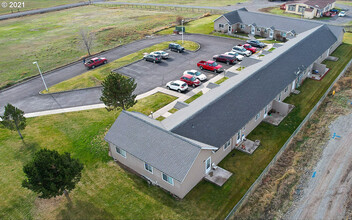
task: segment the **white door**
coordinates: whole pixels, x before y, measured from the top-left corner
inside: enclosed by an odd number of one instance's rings
[[[208,174],[208,173],[211,169],[211,157],[209,157],[205,162],[205,173]]]
[[[292,90],[295,90],[295,87],[296,81],[293,81],[292,86]]]
[[[268,107],[266,106],[264,110],[264,118],[267,117],[267,111]]]
[[[255,27],[253,25],[251,28],[251,34],[254,35],[255,35]]]
[[[273,38],[273,30],[270,30],[269,34],[269,38]]]
[[[230,26],[232,25],[228,26],[228,33],[230,33],[231,35],[232,31],[232,26]]]

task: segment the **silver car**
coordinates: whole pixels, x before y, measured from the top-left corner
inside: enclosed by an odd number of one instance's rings
[[[168,59],[169,57],[169,53],[162,51],[155,51],[149,54],[160,56],[164,59]]]

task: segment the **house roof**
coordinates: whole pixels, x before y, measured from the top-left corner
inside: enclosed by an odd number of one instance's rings
[[[295,30],[296,33],[299,34],[316,27],[317,27],[323,24],[320,22],[303,19],[294,18],[274,15],[262,13],[254,12],[250,12],[243,8],[238,10],[227,13],[223,15],[229,22],[231,24],[241,23],[249,25],[254,23],[256,26],[274,29],[281,31],[288,31]]]
[[[267,105],[286,87],[297,77],[294,72],[297,71],[297,67],[303,65],[307,67],[310,65],[338,40],[326,25],[320,27],[313,29],[293,39],[286,43],[281,47],[277,49],[278,53],[267,55],[265,59],[259,67],[246,68],[241,75],[248,73],[249,77],[236,84],[236,77],[231,78],[224,82],[221,86],[210,91],[190,104],[190,106],[177,112],[162,122],[166,128],[177,134],[217,147],[221,147],[224,144],[239,130],[244,126],[260,111]],[[179,113],[179,117],[175,116]]]
[[[337,0],[304,0],[302,1],[297,1],[288,3],[285,5],[291,5],[299,3],[302,3],[307,5],[313,7],[320,9],[326,8],[325,7],[329,4],[331,4]]]
[[[164,129],[160,122],[152,119],[140,113],[123,111],[119,116],[106,135],[105,140],[113,144],[152,166],[157,169],[179,181],[182,182],[202,148],[199,142],[195,141],[191,141],[176,134],[174,134]]]

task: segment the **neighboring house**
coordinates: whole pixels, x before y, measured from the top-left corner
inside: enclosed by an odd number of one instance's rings
[[[313,66],[319,64],[341,44],[343,36],[343,28],[334,26],[320,25],[301,32],[297,36],[278,48],[274,52],[263,57],[262,61],[246,68],[238,75],[231,77],[219,86],[212,89],[191,103],[160,122],[140,113],[123,111],[121,113],[106,135],[105,139],[109,144],[109,154],[116,161],[137,173],[151,183],[159,186],[180,198],[185,197],[187,193],[203,179],[213,175],[213,170],[219,169],[216,165],[234,149],[241,145],[247,135],[266,118],[270,110],[287,111],[287,104],[283,102],[311,73]],[[233,71],[237,67],[232,67],[228,71]],[[305,29],[297,26],[297,30]]]
[[[296,35],[304,32],[320,25],[321,23],[312,21],[280,16],[268,14],[247,11],[247,9],[244,8],[224,14],[214,20],[214,30],[219,32],[226,33],[230,35],[235,35],[238,33],[242,33],[260,36],[264,38],[274,39],[282,41],[295,37]]]
[[[324,13],[329,11],[335,7],[335,4],[336,0],[307,0],[305,1],[299,1],[287,3],[285,8],[285,12],[294,14],[301,15],[305,18],[307,18],[311,19],[315,17],[322,17]]]

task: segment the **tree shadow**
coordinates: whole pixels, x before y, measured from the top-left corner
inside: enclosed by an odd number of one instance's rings
[[[17,157],[24,163],[28,162],[28,160],[32,158],[36,152],[40,149],[40,145],[36,142],[29,141],[23,140],[22,139],[22,144],[20,148],[19,149],[21,153],[22,156]]]
[[[103,209],[96,207],[93,203],[85,201],[78,200],[71,203],[72,204],[68,203],[66,204],[64,209],[60,211],[58,215],[57,214],[56,219],[60,219],[71,220],[69,219],[77,220],[82,219],[86,220],[91,219],[102,219],[106,220],[110,219],[114,219],[114,216],[110,213]]]

